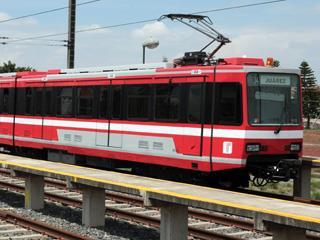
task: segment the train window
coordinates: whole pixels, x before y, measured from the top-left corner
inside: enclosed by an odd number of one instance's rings
[[[73,88],[71,87],[63,87],[61,88],[57,88],[57,96],[56,100],[57,108],[57,115],[60,116],[67,117],[71,117],[74,115],[73,106]]]
[[[2,106],[2,113],[9,113],[9,90],[8,88],[4,88],[3,91]]]
[[[120,119],[121,117],[122,99],[122,86],[118,85],[113,85],[112,88],[112,119]]]
[[[25,98],[26,94],[26,88],[18,88],[16,89],[17,93],[16,92],[17,96],[16,109],[16,114],[20,115],[24,115],[25,113],[26,97]]]
[[[205,83],[205,100],[204,105],[205,103],[204,110],[204,122],[207,124],[212,124],[211,117],[212,119],[212,103],[214,102],[213,99],[212,94],[213,96],[213,83]]]
[[[25,93],[25,114],[27,115],[31,115],[33,114],[32,107],[32,88],[26,88]]]
[[[53,102],[54,104],[53,97],[53,88],[44,88],[44,114],[47,116],[53,116],[54,114],[54,107]]]
[[[76,96],[78,101],[77,102],[76,115],[81,117],[92,118],[93,116],[93,98],[94,100],[93,93],[93,87],[89,87],[85,86],[87,87],[78,87]]]
[[[202,89],[202,84],[200,83],[196,83],[189,85],[188,100],[188,102],[187,119],[189,123],[200,123],[201,115],[201,99],[202,93],[201,95]]]
[[[43,88],[35,88],[34,91],[34,114],[36,115],[40,115],[41,117],[42,113],[42,106],[43,102],[42,98]]]
[[[239,83],[217,83],[216,86],[215,108],[214,119],[215,124],[226,125],[240,125],[242,122],[242,115],[241,86]]]
[[[180,91],[180,85],[178,84],[162,84],[160,85],[156,85],[155,90],[155,119],[161,121],[175,121],[179,120],[180,110],[180,97],[179,99]]]
[[[0,114],[3,113],[3,90],[4,89],[0,88]]]
[[[106,86],[101,86],[99,89],[99,118],[107,118],[108,104],[108,87]]]
[[[127,88],[127,93],[128,99],[127,97],[128,107],[127,109],[128,113],[128,119],[148,120],[149,114],[150,86],[148,85],[128,85]]]

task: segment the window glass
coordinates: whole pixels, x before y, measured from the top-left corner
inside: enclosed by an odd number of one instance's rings
[[[73,88],[71,87],[64,87],[60,88],[57,88],[57,97],[56,101],[57,105],[57,115],[64,116],[73,116]]]
[[[76,95],[78,100],[77,103],[77,116],[87,117],[91,118],[93,114],[93,87],[80,87],[78,88],[77,89],[77,95]]]
[[[211,121],[212,115],[212,105],[214,101],[213,100],[213,83],[205,83],[205,96],[204,111],[204,115],[205,121],[204,119],[205,124],[212,124],[212,119]]]
[[[52,98],[53,100],[53,88],[44,88],[44,103],[45,105],[44,112],[46,116],[53,116],[54,114],[54,108]]]
[[[108,87],[106,86],[101,86],[99,89],[99,117],[102,118],[107,118],[108,104]]]
[[[155,116],[156,120],[165,121],[175,121],[179,119],[180,111],[180,100],[179,96],[180,92],[180,85],[178,84],[164,84],[160,85],[156,85],[155,94]]]
[[[188,107],[187,118],[189,123],[200,123],[201,115],[201,98],[202,84],[200,83],[195,83],[190,85],[189,84],[188,101]]]
[[[16,107],[16,114],[20,115],[24,115],[25,113],[26,98],[25,93],[26,95],[26,89],[24,88],[18,88],[16,89],[17,93],[17,97],[16,100],[17,98]]]
[[[214,116],[215,124],[226,125],[240,125],[242,122],[242,112],[241,89],[241,85],[237,83],[217,83],[216,86],[215,112]]]
[[[248,111],[249,123],[252,125],[296,125],[301,124],[300,101],[300,80],[298,75],[292,74],[264,73],[251,73],[247,75],[248,107]]]
[[[150,89],[149,85],[130,85],[127,87],[128,101],[128,118],[135,119],[143,120],[147,120],[148,119],[149,107],[149,103]]]
[[[9,90],[8,88],[4,88],[3,90],[3,94],[2,111],[4,113],[9,113]]]
[[[113,85],[112,88],[112,118],[115,119],[120,119],[121,117],[122,99],[122,86],[118,85]]]
[[[25,95],[25,114],[30,115],[32,115],[33,114],[32,109],[32,88],[26,88]]]
[[[34,107],[35,115],[42,115],[42,106],[43,102],[42,97],[43,88],[35,88],[34,91],[34,98],[35,96]]]

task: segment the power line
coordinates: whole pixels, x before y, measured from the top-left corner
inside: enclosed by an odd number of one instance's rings
[[[62,7],[48,10],[39,12],[26,15],[21,16],[8,19],[0,21],[0,23],[2,23],[17,20],[34,16],[41,15],[53,12],[62,10],[67,9],[70,7],[68,6],[64,6],[66,7]],[[84,5],[100,1],[102,0],[92,0],[90,1],[85,2],[77,4],[75,5],[79,6]]]
[[[20,45],[35,46],[49,46],[62,47],[66,47],[69,45],[67,44],[48,44],[42,43],[44,44],[38,43],[19,43],[13,42],[15,43],[5,42],[0,42],[0,44],[5,45],[12,45],[12,44],[16,45]]]
[[[212,12],[219,11],[229,10],[243,8],[255,6],[270,4],[286,1],[287,0],[275,0],[273,1],[269,1],[265,2],[257,3],[250,4],[237,6],[221,8],[220,9],[216,9],[203,11],[192,13],[195,14],[200,14]]]
[[[105,29],[107,29],[121,27],[139,24],[144,23],[153,22],[158,20],[158,18],[153,18],[155,19],[149,19],[130,22],[118,24],[99,27],[83,29],[81,30],[77,30],[76,33],[78,33],[94,31]],[[268,1],[257,3],[242,5],[233,6],[229,7],[213,9],[209,10],[202,11],[191,13],[194,14],[200,14],[212,12],[223,11],[242,8],[255,6],[262,5],[272,4],[287,1],[285,0],[275,0],[271,1]],[[69,33],[67,32],[62,32],[64,33],[49,34],[45,35],[41,35],[32,37],[22,38],[16,40],[6,41],[9,43],[22,41],[39,39],[43,38],[59,36],[67,35]]]
[[[58,42],[68,42],[68,40],[62,39],[46,39],[38,38],[40,39],[35,39],[33,40],[40,41],[44,41],[49,42],[47,41],[51,42],[49,41]],[[3,36],[0,36],[0,39],[7,39],[12,41],[9,41],[9,42],[17,40],[21,40],[23,38],[15,38]]]

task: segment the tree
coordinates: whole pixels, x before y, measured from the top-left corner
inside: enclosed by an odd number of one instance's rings
[[[302,93],[303,111],[304,117],[307,118],[307,122],[306,129],[310,129],[310,119],[319,116],[320,102],[320,96],[318,91],[317,90],[316,77],[315,79],[314,73],[309,65],[306,61],[302,61],[301,65],[300,65],[302,84]]]
[[[280,65],[280,61],[278,60],[274,60],[272,66],[273,67],[279,67]]]
[[[3,66],[0,66],[0,73],[18,72],[25,71],[31,71],[35,70],[30,67],[17,67],[15,63],[13,63],[9,60],[7,63],[3,63]]]

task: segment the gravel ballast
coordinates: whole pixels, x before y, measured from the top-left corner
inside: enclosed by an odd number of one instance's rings
[[[105,222],[105,227],[101,228],[89,228],[81,225],[81,209],[73,208],[59,204],[48,202],[46,202],[43,210],[37,211],[24,209],[24,196],[20,194],[0,189],[0,208],[10,208],[10,211],[34,220],[40,221],[63,229],[69,231],[95,239],[125,240],[128,239],[160,239],[159,231],[137,224],[107,216]]]

